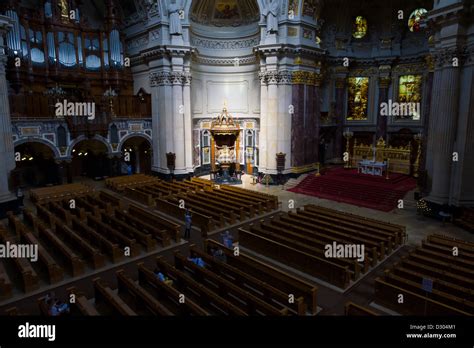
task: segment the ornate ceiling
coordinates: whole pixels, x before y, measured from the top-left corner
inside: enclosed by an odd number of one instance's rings
[[[256,0],[200,0],[198,1],[193,1],[191,12],[191,20],[197,23],[222,27],[223,26],[238,26],[256,22],[258,21],[260,17],[258,5]]]

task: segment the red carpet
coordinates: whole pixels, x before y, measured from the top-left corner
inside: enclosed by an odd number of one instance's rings
[[[322,176],[310,175],[295,187],[287,191],[299,193],[336,201],[388,212],[397,207],[398,200],[404,197],[406,193],[412,190],[416,187],[416,180],[406,175],[398,174],[390,174],[388,180],[384,177],[379,177],[357,173],[355,169],[347,170],[343,168],[334,168],[326,171]]]

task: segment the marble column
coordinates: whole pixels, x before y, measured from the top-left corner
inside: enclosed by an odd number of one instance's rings
[[[259,74],[261,84],[260,107],[260,121],[259,144],[259,172],[266,172],[267,166],[267,153],[266,149],[267,137],[267,100],[268,94],[267,75],[266,71],[261,71]]]
[[[297,80],[293,81],[292,92],[292,97],[294,109],[294,112],[292,116],[291,137],[292,137],[291,144],[291,166],[294,167],[302,166],[304,164],[305,136],[305,126],[304,128],[305,120],[305,87],[303,84],[297,83]]]
[[[175,170],[174,173],[178,175],[185,173],[185,149],[184,112],[185,112],[183,100],[183,74],[180,72],[172,72],[172,104],[173,110],[172,129],[168,136],[172,134],[173,144],[172,152],[176,154]]]
[[[172,125],[169,126],[171,120],[169,116],[171,112],[171,107],[170,102],[172,99],[172,91],[170,79],[170,73],[167,71],[150,72],[150,82],[152,98],[152,116],[153,138],[153,155],[152,170],[157,173],[168,174],[166,156],[166,152],[171,150],[169,148],[170,137],[166,137]]]
[[[336,105],[335,109],[337,126],[335,140],[335,152],[332,156],[336,159],[342,161],[343,149],[343,136],[344,116],[345,102],[346,80],[346,76],[337,76],[335,82],[335,99]]]
[[[314,117],[314,121],[313,125],[314,129],[312,143],[313,154],[312,155],[312,163],[320,162],[319,145],[320,141],[321,113],[321,106],[320,89],[322,82],[322,78],[320,74],[316,74],[315,77],[313,94],[315,103],[314,104],[314,111],[313,109]]]
[[[277,144],[278,140],[278,79],[279,79],[277,71],[270,71],[268,77],[267,111],[267,144],[266,149],[267,153],[267,157],[266,174],[277,174],[276,165]]]
[[[183,92],[184,114],[184,150],[185,159],[184,168],[185,172],[189,173],[193,173],[193,136],[192,138],[193,130],[191,110],[191,81],[192,77],[190,72],[185,72],[183,76]]]
[[[6,78],[5,67],[7,60],[5,53],[4,44],[5,46],[4,38],[6,34],[12,26],[11,20],[5,16],[0,16],[0,204],[15,200],[16,196],[9,190],[9,182],[10,172],[15,168],[14,149],[12,133],[12,128],[10,114],[8,92],[8,87]]]
[[[430,126],[429,143],[432,154],[432,171],[431,176],[432,182],[430,196],[426,199],[439,204],[444,204],[448,203],[450,194],[450,182],[453,163],[453,157],[456,129],[456,120],[458,116],[458,106],[460,70],[461,69],[447,65],[437,69],[434,74],[434,80],[433,95],[436,100],[433,105],[430,120]]]
[[[377,122],[376,137],[377,141],[381,136],[383,139],[387,139],[387,116],[381,115],[381,106],[380,108],[381,103],[388,103],[388,93],[390,85],[391,80],[390,76],[379,76],[379,93],[377,109]]]
[[[291,166],[291,118],[290,107],[292,104],[292,77],[290,71],[280,71],[279,74],[278,97],[278,115],[277,140],[278,138],[277,147],[277,153],[281,152],[286,154],[285,171],[284,169],[283,174],[287,173]]]

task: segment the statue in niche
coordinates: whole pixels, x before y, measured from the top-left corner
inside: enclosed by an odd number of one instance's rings
[[[182,33],[181,16],[183,12],[180,0],[172,0],[168,7],[169,21],[169,25],[170,35],[182,35]]]
[[[265,2],[263,10],[263,15],[266,19],[266,28],[267,34],[277,33],[278,31],[278,18],[280,5],[279,0],[265,0]]]

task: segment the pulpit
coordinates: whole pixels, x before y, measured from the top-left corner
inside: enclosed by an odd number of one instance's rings
[[[241,184],[240,158],[239,154],[240,148],[240,134],[241,130],[239,124],[235,122],[233,118],[228,112],[225,105],[221,113],[212,121],[210,130],[211,134],[211,170],[213,174],[214,181],[219,184]],[[230,174],[232,170],[233,175]]]

